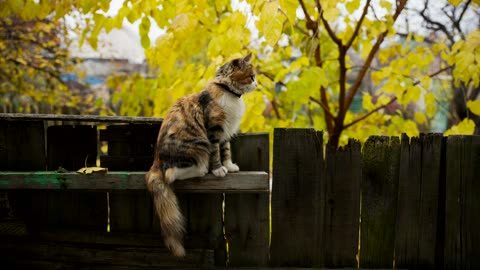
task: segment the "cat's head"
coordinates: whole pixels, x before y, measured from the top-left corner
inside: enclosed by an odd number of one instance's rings
[[[242,58],[234,59],[228,62],[219,68],[216,73],[215,79],[241,92],[241,93],[245,93],[253,91],[257,86],[254,67],[251,63],[252,58],[252,54],[250,54]]]

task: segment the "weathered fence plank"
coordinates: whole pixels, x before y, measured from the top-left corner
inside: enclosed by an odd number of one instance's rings
[[[440,176],[442,169],[442,160],[443,136],[439,134],[422,136],[420,139],[416,137],[409,139],[405,134],[402,138],[401,149],[400,174],[399,178],[395,254],[395,265],[400,268],[417,269],[440,269],[436,264],[436,246],[440,244],[437,240],[438,221],[439,183]]]
[[[270,263],[274,266],[286,266],[311,267],[315,263],[316,249],[319,245],[316,241],[315,232],[322,228],[319,222],[324,213],[319,201],[321,193],[319,186],[323,177],[323,132],[317,132],[312,129],[274,129],[274,147],[272,201],[272,229],[270,255]]]
[[[317,251],[321,252],[316,257],[319,261],[315,263],[317,266],[340,267],[353,267],[357,266],[356,256],[358,252],[358,243],[360,204],[360,186],[362,174],[360,144],[358,141],[350,140],[348,145],[335,150],[329,145],[327,145],[326,154],[326,181],[323,192],[322,200],[316,202],[319,204],[324,204],[324,212],[323,221],[319,224],[324,227],[318,227],[320,237],[317,242]]]
[[[18,121],[14,122],[6,121],[0,121],[0,170],[5,171],[16,170],[31,171],[46,170],[45,134],[44,125],[42,121]],[[12,216],[9,218],[18,218],[23,220],[29,224],[39,224],[39,220],[45,220],[47,209],[47,197],[45,193],[32,191],[18,190],[10,190],[8,193],[9,211]]]
[[[256,194],[225,194],[225,233],[229,248],[229,266],[264,266],[268,264],[269,242],[269,193],[258,193]],[[262,134],[240,134],[232,142],[231,146],[233,162],[239,166],[241,171],[269,171],[269,136],[267,132]]]
[[[108,156],[100,156],[101,165],[108,168],[112,171],[147,171],[150,167],[153,160],[154,148],[160,126],[159,124],[152,125],[150,124],[132,124],[128,125],[115,125],[109,126],[104,130],[100,130],[100,140],[108,142]]]
[[[82,193],[71,191],[60,191],[45,191],[47,194],[47,213],[46,222],[48,226],[80,228],[98,230],[107,230],[108,211],[107,206],[107,196],[105,192],[87,193]],[[69,171],[75,171],[83,167],[96,165],[97,151],[97,130],[95,126],[81,125],[69,126],[71,125],[62,125],[60,126],[50,126],[47,130],[47,167],[51,170],[55,170],[61,167]]]
[[[78,190],[88,190],[92,191],[115,190],[146,190],[144,178],[146,172],[109,172],[106,174],[90,174],[68,173],[46,172],[0,172],[0,189],[9,190],[25,189]],[[264,172],[248,172],[231,173],[222,178],[209,174],[201,178],[194,178],[174,182],[175,190],[179,192],[198,193],[219,193],[223,192],[232,193],[269,193],[269,184],[268,173]]]
[[[97,130],[95,126],[77,125],[75,126],[65,125],[59,126],[50,126],[47,130],[47,152],[48,170],[56,170],[60,167],[70,171],[75,171],[86,166],[96,166],[97,150]]]
[[[398,138],[394,137],[391,138],[374,136],[368,139],[363,148],[362,156],[363,158],[363,175],[361,187],[362,191],[361,212],[361,230],[360,267],[367,268],[386,268],[393,267],[395,231],[395,227],[397,203],[400,151],[400,143]]]
[[[447,140],[446,161],[447,165],[446,178],[445,246],[444,253],[444,270],[457,269],[480,269],[480,195],[480,172],[479,168],[480,160],[480,136],[450,136]]]
[[[0,251],[4,259],[2,263],[13,266],[17,266],[29,261],[51,261],[81,264],[101,265],[134,266],[175,268],[188,267],[196,267],[200,268],[213,266],[213,252],[210,250],[190,250],[184,258],[179,259],[172,256],[165,248],[149,247],[121,246],[109,245],[107,246],[91,243],[87,245],[80,245],[76,243],[35,241],[33,240],[23,241],[18,239],[15,241],[11,241],[0,243]]]
[[[0,171],[28,171],[45,170],[46,166],[45,140],[44,131],[44,124],[40,121],[19,121],[15,122],[5,121],[0,121]]]
[[[186,252],[188,253],[190,249],[197,249],[214,250],[215,266],[225,266],[226,262],[226,248],[223,229],[223,194],[178,194],[178,196],[182,211],[186,219],[186,224],[187,234],[185,240]],[[157,217],[154,221],[158,221]]]
[[[141,124],[120,125],[110,125],[105,129],[100,131],[100,141],[106,141],[108,145],[108,156],[100,155],[100,161],[102,166],[107,168],[111,171],[147,171],[153,160],[154,147],[158,131],[160,125]],[[152,230],[153,214],[152,202],[151,198],[145,190],[128,192],[116,190],[112,190],[109,194],[110,212],[110,231],[133,232],[147,232]],[[144,187],[144,177],[138,177],[138,185]]]

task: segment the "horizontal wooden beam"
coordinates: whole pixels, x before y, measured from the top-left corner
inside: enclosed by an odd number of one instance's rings
[[[135,117],[113,116],[107,116],[85,115],[69,115],[61,114],[57,115],[51,114],[34,114],[12,113],[0,113],[0,120],[7,120],[11,121],[18,120],[37,120],[60,121],[92,122],[120,123],[155,123],[160,124],[163,120],[163,118],[147,117]]]
[[[48,171],[44,172],[0,172],[0,190],[36,189],[71,190],[142,190],[146,188],[144,180],[145,172],[111,172],[104,174],[59,173]],[[209,174],[204,177],[184,180],[177,180],[174,184],[175,190],[179,192],[200,193],[254,193],[269,192],[269,178],[267,172],[240,172],[236,173],[229,173],[226,177],[220,178]]]

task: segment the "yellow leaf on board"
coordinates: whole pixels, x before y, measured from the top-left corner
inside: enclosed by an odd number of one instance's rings
[[[467,103],[467,106],[471,112],[477,115],[480,115],[480,101],[478,100],[473,101],[469,100]]]
[[[77,173],[84,174],[88,174],[103,173],[107,173],[108,171],[108,169],[107,168],[97,167],[85,167],[78,170]]]

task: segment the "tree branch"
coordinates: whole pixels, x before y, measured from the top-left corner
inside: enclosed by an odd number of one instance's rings
[[[323,14],[323,10],[320,14],[320,17],[324,25],[326,30],[330,37],[339,47],[343,46],[341,39],[338,38],[331,28],[328,22],[324,19]]]
[[[375,55],[379,49],[385,38],[388,33],[388,29],[381,34],[372,48],[367,57],[364,64],[357,77],[354,83],[350,88],[348,94],[345,105],[347,111],[350,106],[354,97],[358,90],[364,77],[368,70],[373,60]],[[400,0],[395,12],[393,16],[393,22],[394,24],[406,4],[407,0]]]
[[[365,5],[361,16],[357,24],[351,37],[347,43],[345,47],[350,48],[354,41],[357,36],[362,24],[365,17],[368,12],[368,9],[370,5],[371,0],[367,0],[366,4]]]
[[[305,17],[308,22],[313,22],[311,18],[303,1],[304,0],[299,0],[299,2],[304,13]]]
[[[362,116],[354,120],[348,124],[343,126],[344,130],[352,126],[365,119],[374,113],[384,108],[385,108],[395,102],[398,98],[395,96],[387,103],[376,108]],[[428,75],[428,77],[432,78],[447,70],[452,68],[452,65],[448,67],[444,68],[437,71]],[[417,85],[421,83],[422,82],[418,80],[413,83],[413,86]],[[406,89],[402,94],[402,96],[406,93]]]
[[[421,17],[429,24],[432,26],[428,27],[427,25],[427,28],[429,28],[433,30],[439,30],[444,33],[452,44],[455,42],[454,38],[448,29],[442,24],[438,22],[431,19],[426,13],[429,4],[429,0],[425,0],[424,4],[424,8],[419,12],[418,12]],[[436,26],[436,28],[431,27],[433,26]]]
[[[327,105],[322,102],[323,101],[318,100],[311,96],[310,95],[309,99],[314,102],[321,106],[325,113],[328,118],[332,120],[336,118],[335,117],[330,111],[330,110]]]

